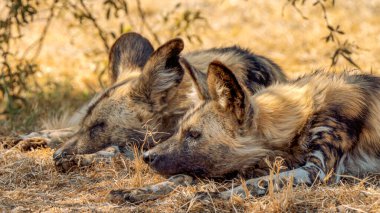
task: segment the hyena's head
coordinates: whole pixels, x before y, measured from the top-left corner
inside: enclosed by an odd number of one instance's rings
[[[184,46],[183,41],[179,39],[174,39],[169,41],[154,51],[149,41],[138,34],[134,33],[128,33],[119,38],[112,47],[110,57],[111,77],[114,84],[90,103],[80,124],[80,128],[76,135],[63,144],[54,154],[54,159],[58,160],[67,155],[80,154],[88,154],[96,152],[111,145],[122,147],[135,144],[141,145],[145,136],[145,131],[143,127],[147,122],[153,123],[158,130],[166,131],[170,131],[176,122],[171,121],[180,115],[172,115],[168,110],[168,104],[176,100],[178,87],[183,77],[184,72],[179,63],[179,55]],[[159,137],[168,138],[167,134],[156,135],[155,139],[159,141]],[[178,104],[174,106],[180,107],[182,105]],[[150,145],[146,143],[146,148]]]
[[[198,84],[198,94],[203,97],[204,101],[193,109],[188,111],[181,122],[177,133],[166,141],[156,146],[143,154],[144,161],[148,163],[153,169],[163,175],[171,175],[183,173],[200,176],[213,177],[219,177],[242,171],[246,168],[265,156],[264,145],[260,140],[251,137],[247,138],[247,132],[254,129],[254,108],[250,102],[244,88],[240,86],[236,78],[228,68],[219,62],[215,61],[209,65],[207,77],[207,83],[208,91],[199,88],[204,87]],[[195,72],[191,68],[186,71]]]

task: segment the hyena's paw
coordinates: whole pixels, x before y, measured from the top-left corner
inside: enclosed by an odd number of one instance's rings
[[[207,192],[201,191],[203,192],[197,192],[195,196],[197,200],[201,201],[202,202],[208,202],[214,199],[220,199],[227,200],[231,197],[226,194],[219,192]]]
[[[0,139],[0,144],[6,149],[12,148],[16,148],[22,151],[29,151],[33,149],[44,148],[48,147],[47,146],[48,141],[44,138],[37,138],[39,137],[33,138],[29,138],[23,139],[20,137],[5,137]]]
[[[189,185],[193,183],[193,177],[185,175],[176,175],[171,177],[167,180],[156,184],[150,185],[140,188],[131,189],[123,190],[115,190],[111,191],[108,197],[110,201],[118,204],[131,203],[139,203],[164,197],[169,194],[178,186],[185,186]]]
[[[56,169],[61,172],[67,172],[80,168],[84,167],[88,167],[92,165],[97,162],[110,163],[114,157],[121,153],[118,147],[114,146],[111,146],[92,154],[87,154],[69,155],[61,156],[54,158]]]
[[[132,203],[137,204],[151,200],[154,200],[159,198],[163,196],[162,195],[152,194],[154,193],[144,190],[146,189],[140,188],[136,188],[138,189],[129,189],[123,190],[125,189],[117,190],[113,190],[109,193],[108,198],[109,201],[113,203],[121,205],[123,204]]]
[[[90,154],[88,155],[70,155],[55,161],[55,166],[58,171],[64,173],[72,171],[81,167],[85,167],[89,166],[95,161],[93,157],[94,156]]]
[[[266,194],[269,182],[268,179],[262,178],[256,178],[247,181],[244,186],[242,185],[233,188],[233,189],[225,191],[219,192],[198,192],[196,195],[196,199],[200,201],[209,201],[213,199],[218,199],[229,200],[232,198],[236,198],[245,199],[254,196],[262,196]]]
[[[0,145],[5,149],[9,149],[17,145],[22,139],[21,137],[15,136],[3,136],[5,137],[0,137]]]
[[[74,135],[76,131],[76,127],[71,127],[69,128],[61,129],[49,130],[45,130],[34,132],[27,134],[21,135],[19,136],[25,139],[28,138],[45,138],[48,143],[49,148],[55,148]]]
[[[77,164],[75,156],[68,156],[70,157],[61,158],[58,160],[56,160],[54,161],[56,170],[63,173],[68,172],[72,170],[73,170],[78,167]]]
[[[48,147],[48,141],[44,138],[28,138],[20,141],[15,147],[16,147],[22,151],[29,151],[33,149],[44,148]]]

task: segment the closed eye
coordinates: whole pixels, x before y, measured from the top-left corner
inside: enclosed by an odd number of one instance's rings
[[[106,127],[105,122],[101,122],[94,124],[90,129],[90,136],[91,138],[95,138],[100,132],[103,132],[105,125]]]
[[[196,130],[189,130],[188,132],[187,130],[186,137],[185,135],[186,140],[191,140],[189,139],[194,140],[199,139],[201,136],[201,132]]]

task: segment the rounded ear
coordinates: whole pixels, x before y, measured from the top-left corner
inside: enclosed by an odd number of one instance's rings
[[[246,115],[246,108],[250,105],[243,88],[240,85],[237,79],[231,70],[220,62],[218,61],[214,61],[210,63],[208,68],[207,83],[211,99],[219,103],[222,108],[235,114],[236,118],[238,119],[239,123],[243,122]]]
[[[149,101],[154,103],[157,105],[166,104],[169,98],[171,98],[174,93],[175,88],[180,84],[184,76],[184,72],[179,63],[180,54],[184,47],[183,39],[176,38],[178,39],[173,39],[167,42],[161,46],[155,51],[151,55],[144,67],[142,75],[141,74],[139,85],[140,87],[150,100]]]
[[[129,71],[136,70],[136,68],[142,69],[148,60],[150,56],[154,51],[153,47],[149,41],[138,33],[130,32],[122,35],[117,39],[111,48],[109,56],[109,67],[110,77],[113,83],[117,81],[123,73],[128,73]]]
[[[196,68],[191,65],[190,64],[185,58],[181,57],[179,60],[180,64],[184,71],[188,73],[189,74],[196,89],[198,96],[200,100],[206,100],[210,99],[210,96],[208,91],[207,82],[207,75],[201,71],[196,69]]]

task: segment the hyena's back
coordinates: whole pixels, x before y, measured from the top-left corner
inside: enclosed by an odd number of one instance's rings
[[[313,105],[314,110],[311,114],[310,130],[311,134],[305,137],[312,137],[306,147],[315,146],[321,146],[323,154],[328,159],[337,157],[341,159],[337,166],[338,173],[341,170],[356,176],[360,176],[369,172],[380,172],[380,77],[368,75],[350,75],[346,74],[338,75],[317,73],[295,82],[295,85],[312,89]],[[309,144],[315,139],[322,138],[326,135],[331,134],[331,139],[323,141],[323,144]]]
[[[239,80],[250,92],[254,93],[261,89],[277,82],[285,82],[287,79],[281,68],[271,60],[263,56],[254,54],[248,50],[237,46],[230,46],[232,47],[214,48],[207,50],[192,52],[183,56],[189,61],[192,66],[203,72],[206,72],[209,65],[212,61],[217,60],[222,62],[233,71]]]

